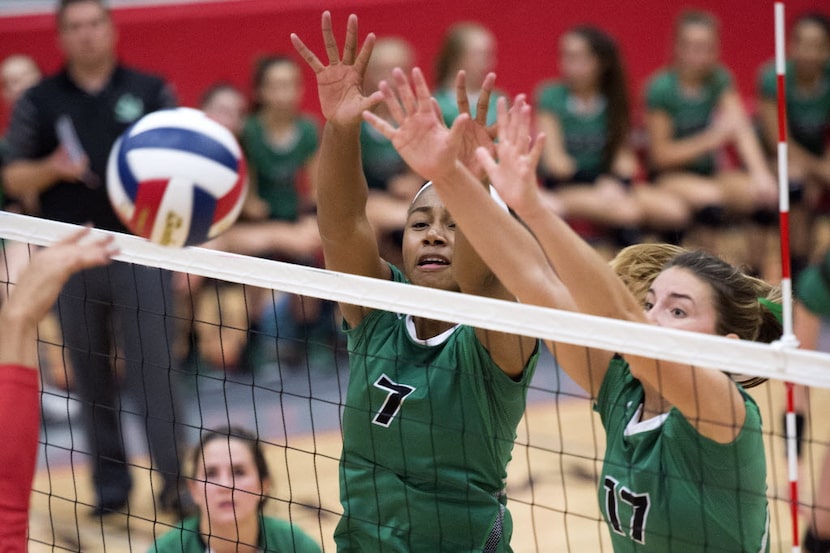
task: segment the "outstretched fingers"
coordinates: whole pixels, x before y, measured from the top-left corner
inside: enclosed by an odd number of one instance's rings
[[[458,107],[459,113],[470,113],[470,107],[466,84],[466,74],[464,70],[461,70],[457,72],[455,84],[456,90],[456,102]]]
[[[398,130],[385,120],[379,117],[370,111],[367,110],[362,112],[364,120],[379,132],[386,138],[391,141]]]
[[[475,120],[482,125],[486,125],[487,120],[489,113],[489,107],[492,94],[495,87],[496,74],[492,72],[487,74],[483,83],[477,104]]]
[[[329,11],[323,11],[321,24],[324,43],[330,66],[340,62],[339,52],[333,30],[332,25],[331,15]]]
[[[350,65],[354,63],[357,49],[358,35],[358,20],[356,14],[350,14],[347,23],[346,35],[343,52],[342,62],[345,64]]]
[[[298,53],[306,62],[315,73],[316,74],[323,70],[325,67],[319,59],[302,41],[297,34],[291,32],[290,39],[295,49]]]
[[[399,68],[395,68],[393,71],[393,77],[395,81],[397,94],[404,112],[407,116],[413,114],[417,109],[417,102],[406,74]]]

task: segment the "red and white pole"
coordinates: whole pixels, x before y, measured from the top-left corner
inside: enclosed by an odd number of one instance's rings
[[[797,347],[798,343],[793,332],[793,309],[790,252],[789,221],[789,195],[786,96],[785,28],[784,3],[778,0],[774,5],[775,25],[775,64],[777,79],[778,132],[779,138],[777,151],[778,161],[780,241],[781,255],[781,286],[783,298],[783,334],[780,344],[786,347]],[[798,468],[796,418],[794,403],[794,387],[792,383],[787,383],[786,439],[787,449],[788,475],[790,491],[790,508],[792,528],[792,553],[800,553],[798,481]]]

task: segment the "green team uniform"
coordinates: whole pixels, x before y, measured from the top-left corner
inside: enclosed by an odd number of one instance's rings
[[[297,187],[297,175],[312,156],[316,153],[318,145],[318,130],[316,122],[308,117],[299,117],[296,122],[297,131],[295,141],[284,147],[279,147],[270,142],[260,118],[255,115],[247,119],[243,131],[242,144],[250,170],[256,180],[258,194],[270,205],[270,219],[293,221],[299,216],[299,195]]]
[[[260,534],[258,544],[260,551],[264,553],[321,553],[322,549],[315,541],[296,526],[287,521],[277,519],[265,516],[260,516]],[[206,553],[208,550],[199,533],[199,526],[200,518],[196,516],[184,520],[174,529],[160,537],[147,553]]]
[[[525,407],[527,390],[538,359],[538,344],[518,382],[503,374],[469,326],[457,326],[426,344],[414,338],[411,317],[377,310],[367,315],[357,327],[347,330],[350,359],[350,376],[343,422],[344,443],[340,466],[341,502],[345,511],[334,534],[339,552],[384,552],[417,553],[508,552],[513,523],[506,508],[505,479],[518,424]],[[403,274],[392,266],[394,281],[405,282]]]
[[[437,101],[447,126],[451,126],[454,120],[458,117],[459,113],[456,91],[454,88],[442,88],[434,91],[434,97]],[[501,92],[494,90],[491,95],[488,107],[487,125],[491,125],[495,123],[497,118],[497,112],[496,107],[498,98],[503,95]],[[475,118],[477,105],[477,99],[470,98],[470,106],[471,116]]]
[[[408,167],[392,144],[390,140],[385,137],[364,121],[361,126],[361,132],[360,136],[362,163],[365,176],[370,189],[386,190],[388,181],[393,177],[408,171]]]
[[[604,155],[607,144],[608,123],[607,102],[603,97],[601,108],[591,114],[578,113],[575,107],[575,100],[563,83],[547,83],[542,86],[537,94],[537,109],[541,112],[546,112],[556,117],[559,123],[567,152],[576,164],[576,172],[598,176],[607,170],[604,166]]]
[[[729,72],[722,66],[718,66],[699,90],[692,97],[681,89],[677,73],[671,69],[665,69],[651,77],[647,86],[646,101],[648,110],[663,111],[671,118],[674,130],[673,139],[682,139],[698,133],[710,125],[712,116],[723,93],[732,89],[733,80]],[[715,157],[712,152],[702,155],[681,169],[704,175],[713,175],[716,169]]]
[[[826,65],[824,73],[815,91],[807,93],[798,89],[795,80],[795,69],[792,61],[787,61],[785,78],[787,119],[789,128],[789,137],[813,155],[824,156],[830,124],[830,62]],[[758,88],[760,96],[767,100],[777,101],[777,76],[774,63],[769,63],[763,67],[759,76]]]
[[[614,552],[670,553],[764,553],[769,550],[769,518],[766,495],[766,468],[760,414],[756,403],[741,389],[746,408],[746,420],[738,437],[732,444],[720,444],[701,436],[675,407],[663,416],[640,422],[640,411],[644,397],[643,386],[631,374],[627,362],[616,356],[611,363],[598,395],[595,409],[599,412],[607,436],[606,451],[599,489],[600,510],[609,526]]]

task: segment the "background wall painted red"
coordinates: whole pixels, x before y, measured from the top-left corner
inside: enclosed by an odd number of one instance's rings
[[[669,58],[673,19],[684,8],[695,7],[712,11],[721,19],[723,60],[735,72],[741,93],[751,101],[758,65],[773,56],[773,2],[768,0],[699,0],[694,4],[653,0],[531,1],[418,0],[236,0],[154,7],[116,9],[113,13],[120,31],[119,50],[121,58],[127,63],[162,74],[175,85],[183,105],[195,105],[202,90],[217,79],[229,80],[247,90],[253,60],[262,53],[293,52],[288,33],[297,31],[316,51],[322,52],[319,25],[321,10],[331,8],[338,35],[342,39],[346,16],[352,11],[360,17],[361,37],[370,30],[379,35],[399,35],[416,44],[419,64],[430,74],[432,61],[446,27],[459,20],[476,20],[492,28],[498,40],[498,86],[512,94],[532,91],[537,83],[556,74],[556,38],[569,26],[580,23],[598,24],[616,37],[621,45],[638,106],[644,79]],[[0,59],[15,52],[31,54],[49,73],[61,65],[52,14],[0,18]],[[817,0],[788,0],[788,20],[808,9],[818,9]],[[318,110],[313,84],[310,80],[304,104],[310,111]],[[0,129],[5,125],[8,114],[0,112]]]

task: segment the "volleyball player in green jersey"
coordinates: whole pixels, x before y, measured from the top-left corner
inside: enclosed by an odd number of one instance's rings
[[[782,330],[774,314],[759,302],[759,297],[776,298],[774,289],[762,281],[747,276],[712,255],[691,251],[674,257],[652,281],[646,294],[645,310],[610,267],[547,206],[536,184],[536,169],[544,141],[540,138],[530,147],[530,110],[520,95],[508,114],[505,101],[499,100],[498,165],[488,151],[480,148],[477,154],[492,183],[532,232],[502,210],[465,166],[456,162],[452,153],[459,143],[459,128],[468,116],[461,116],[450,131],[440,125],[422,75],[413,70],[414,93],[402,72],[396,72],[396,95],[389,86],[381,87],[388,105],[397,107],[396,128],[366,112],[364,116],[394,143],[405,160],[421,174],[432,177],[436,189],[479,254],[521,302],[661,326],[746,339],[770,339]],[[669,362],[548,342],[559,363],[577,383],[592,394],[608,435],[600,489],[601,509],[609,525],[615,551],[666,552],[765,552],[769,547],[765,460],[758,406],[728,374]]]
[[[334,537],[340,552],[510,552],[511,518],[505,507],[504,481],[517,425],[523,413],[529,382],[536,364],[538,345],[536,340],[357,306],[340,304],[349,337],[350,376],[343,416],[343,447],[340,472],[341,501],[344,511]],[[322,14],[323,35],[329,65],[325,65],[294,34],[291,41],[316,74],[322,111],[326,119],[319,158],[318,218],[327,268],[370,277],[513,300],[455,229],[454,221],[431,186],[425,186],[411,204],[403,239],[403,273],[396,270],[380,258],[374,233],[365,215],[367,188],[360,164],[359,135],[362,112],[382,99],[379,92],[364,97],[361,82],[375,40],[371,33],[357,52],[357,17],[350,16],[341,59],[332,30],[330,13]],[[473,161],[475,145],[494,145],[482,122],[457,126],[469,148],[458,153],[466,161]],[[490,77],[480,99],[485,106],[493,84]],[[460,112],[469,113],[466,95],[462,94]],[[483,120],[487,111],[479,106],[479,115]]]
[[[646,226],[659,231],[680,231],[687,225],[689,218],[688,208],[680,198],[650,186],[631,186],[637,170],[637,161],[628,139],[630,133],[628,92],[625,75],[618,49],[613,39],[599,28],[578,26],[567,31],[559,41],[561,81],[542,83],[537,94],[537,127],[547,135],[541,163],[541,170],[548,197],[561,215],[570,219],[586,220],[605,227],[618,228],[616,240],[624,246],[638,235],[639,227]]]
[[[712,15],[704,12],[685,12],[679,17],[676,25],[673,63],[653,76],[647,85],[646,100],[646,122],[650,167],[657,185],[683,198],[698,218],[697,241],[711,252],[717,249],[715,228],[725,221],[724,209],[732,216],[744,217],[752,215],[757,222],[768,225],[775,222],[778,196],[775,182],[729,73],[718,61],[719,53],[718,23]],[[744,170],[725,170],[717,165],[717,156],[728,145],[735,145]],[[764,261],[756,257],[765,251],[759,243],[747,244],[746,258],[750,264],[760,267]],[[748,235],[763,237],[762,232]]]
[[[788,127],[788,175],[790,183],[790,229],[793,272],[796,276],[806,266],[814,246],[814,210],[824,191],[830,184],[830,149],[827,144],[830,131],[830,21],[825,14],[807,13],[797,18],[792,27],[786,65],[786,104]],[[776,152],[778,141],[777,78],[774,63],[769,63],[762,68],[758,81],[759,113],[764,138],[770,152]]]

